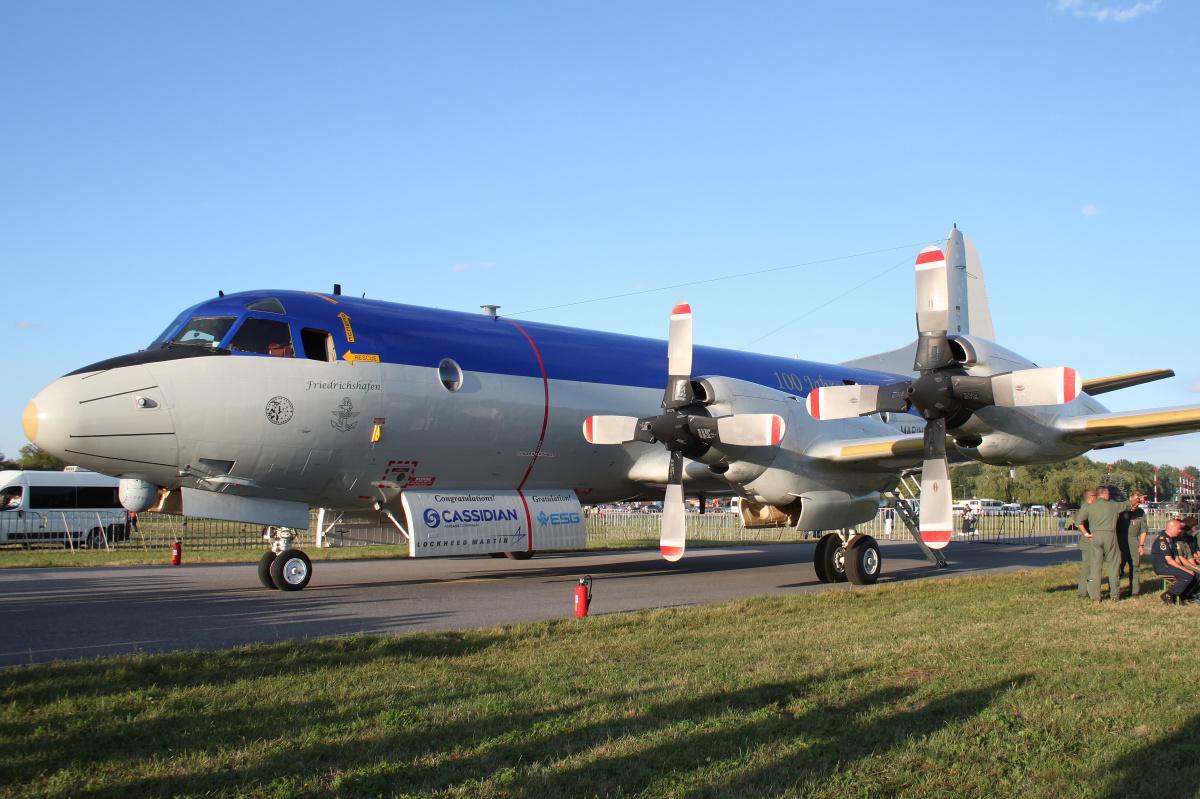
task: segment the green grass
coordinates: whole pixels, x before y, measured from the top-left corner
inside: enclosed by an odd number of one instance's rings
[[[1194,795],[1200,785],[1200,711],[1194,673],[1200,611],[1166,607],[1153,595],[1096,606],[1075,597],[1077,568],[1069,565],[1025,573],[915,582],[686,608],[509,626],[461,633],[356,638],[244,648],[228,652],[125,657],[0,671],[0,796],[249,796],[253,797],[500,796],[933,796],[1109,797]],[[594,610],[604,611],[602,584]]]

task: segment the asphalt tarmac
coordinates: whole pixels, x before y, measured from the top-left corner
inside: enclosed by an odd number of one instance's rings
[[[814,543],[691,549],[679,563],[667,563],[654,551],[549,554],[522,561],[476,557],[315,562],[312,583],[300,593],[262,589],[253,564],[14,569],[0,571],[0,667],[129,653],[224,649],[246,644],[338,636],[475,629],[516,622],[573,617],[574,586],[583,574],[594,577],[592,615],[674,606],[688,606],[759,595],[782,595],[850,587],[846,584],[828,585],[817,582],[812,565]],[[883,582],[1010,571],[1079,560],[1074,547],[955,544],[944,551],[950,567],[935,571],[912,542],[882,542]]]

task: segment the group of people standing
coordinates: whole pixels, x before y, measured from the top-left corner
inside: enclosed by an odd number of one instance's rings
[[[1101,602],[1101,567],[1106,565],[1111,600],[1121,599],[1120,577],[1128,567],[1130,597],[1140,594],[1139,564],[1148,529],[1144,511],[1140,506],[1147,496],[1134,492],[1127,501],[1113,501],[1106,486],[1085,491],[1084,501],[1074,518],[1074,523],[1080,532],[1079,544],[1082,560],[1078,591],[1080,597],[1090,598],[1094,602]]]
[[[1079,596],[1097,602],[1101,601],[1102,566],[1106,566],[1111,600],[1121,599],[1121,578],[1127,568],[1129,573],[1129,596],[1140,594],[1140,557],[1145,552],[1148,527],[1144,510],[1139,506],[1146,501],[1146,495],[1134,492],[1127,501],[1113,501],[1107,487],[1085,491],[1083,504],[1075,515],[1074,523],[1080,532],[1079,544],[1082,560],[1078,590]],[[1200,548],[1195,537],[1196,517],[1170,519],[1165,530],[1152,541],[1149,550],[1156,574],[1173,579],[1172,585],[1160,595],[1165,604],[1174,604],[1180,599],[1193,598],[1200,584]]]

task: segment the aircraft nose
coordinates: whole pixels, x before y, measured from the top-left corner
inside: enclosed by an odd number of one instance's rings
[[[164,468],[171,475],[178,469],[176,435],[165,397],[148,369],[139,365],[96,372],[68,375],[49,384],[28,403],[22,418],[24,433],[35,445],[67,462],[105,473],[145,477],[152,472],[161,479]]]

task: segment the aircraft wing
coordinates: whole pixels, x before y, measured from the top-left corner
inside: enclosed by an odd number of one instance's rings
[[[1098,414],[1057,419],[1055,426],[1064,441],[1094,447],[1102,445],[1142,440],[1150,438],[1200,431],[1200,406],[1180,406],[1167,408]]]
[[[805,452],[808,457],[833,463],[858,464],[867,467],[877,467],[881,470],[910,467],[922,463],[924,444],[923,433],[896,436],[833,440],[821,440],[813,443]],[[948,448],[953,449],[953,438],[947,437]]]

